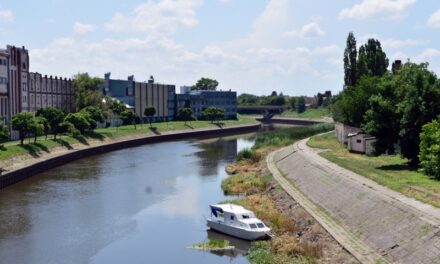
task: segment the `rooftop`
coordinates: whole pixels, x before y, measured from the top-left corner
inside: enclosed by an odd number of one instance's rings
[[[253,212],[246,209],[244,207],[232,204],[219,204],[215,205],[210,205],[211,208],[220,209],[224,211],[222,212],[227,212],[236,214],[240,214],[253,213]]]

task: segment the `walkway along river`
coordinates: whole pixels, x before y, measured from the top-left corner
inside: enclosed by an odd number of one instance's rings
[[[230,252],[224,256],[186,249],[188,245],[206,240],[208,236],[203,215],[208,216],[208,205],[230,198],[224,196],[220,188],[221,180],[227,176],[224,170],[225,165],[234,161],[239,150],[245,147],[252,146],[254,133],[240,136],[220,138],[199,141],[193,140],[160,143],[125,149],[83,159],[52,169],[2,190],[0,194],[0,263],[187,263],[247,263],[246,258],[236,252]],[[246,244],[238,244],[246,250]]]

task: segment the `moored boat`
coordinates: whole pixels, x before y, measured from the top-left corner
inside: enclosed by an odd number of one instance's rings
[[[262,221],[255,217],[254,213],[240,206],[232,204],[221,204],[217,205],[210,205],[211,211],[211,217],[207,221],[207,226],[211,229],[232,236],[248,240],[256,240],[265,238],[271,236],[270,229]]]

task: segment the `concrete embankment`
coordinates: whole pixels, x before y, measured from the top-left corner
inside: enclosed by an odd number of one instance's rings
[[[351,243],[358,240],[359,245],[365,245],[365,250],[372,258],[362,258],[362,249],[359,255],[361,262],[368,263],[380,256],[389,262],[402,263],[440,263],[440,209],[436,208],[408,198],[338,166],[319,156],[317,152],[306,145],[306,139],[274,154],[273,160],[276,166],[287,180],[284,184],[298,194],[303,197],[307,207],[315,213],[322,216],[324,222],[330,219],[327,226],[330,233],[338,233],[338,229],[342,229],[347,233],[341,238],[342,243]],[[354,244],[351,250],[356,251],[358,246]],[[367,252],[369,247],[375,252]]]
[[[255,118],[259,121],[265,124],[274,124],[289,125],[304,126],[308,126],[325,123],[333,123],[333,121],[331,120],[323,120],[325,119],[319,120],[295,118],[275,117],[269,119],[259,118]]]
[[[80,149],[74,149],[66,151],[57,155],[46,158],[43,157],[38,159],[24,167],[4,173],[0,178],[0,190],[6,187],[26,179],[44,171],[72,161],[90,156],[108,152],[147,144],[186,139],[193,138],[204,138],[231,135],[256,131],[260,128],[261,124],[254,124],[250,125],[244,125],[232,127],[201,129],[196,129],[188,131],[170,132],[164,133],[160,135],[153,135],[139,136],[135,138],[128,139],[114,140],[110,142],[102,142],[98,143],[93,146],[87,147]]]

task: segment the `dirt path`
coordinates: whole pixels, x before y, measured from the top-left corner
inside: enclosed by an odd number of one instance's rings
[[[319,151],[306,146],[307,139],[268,155],[268,165],[274,176],[285,190],[312,215],[346,248],[363,263],[393,262],[402,263],[440,263],[440,209],[419,202],[392,191],[350,171],[344,169],[319,156]]]

